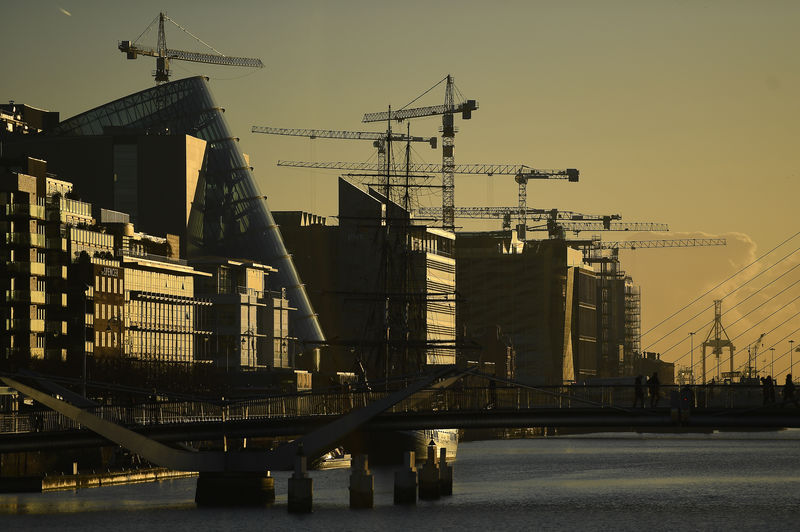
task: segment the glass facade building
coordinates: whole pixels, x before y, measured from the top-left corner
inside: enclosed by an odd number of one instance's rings
[[[223,116],[223,110],[214,102],[205,77],[192,77],[157,86],[119,99],[61,122],[52,133],[61,136],[102,135],[107,128],[120,128],[151,134],[186,134],[208,141],[205,172],[201,173],[189,218],[187,250],[189,256],[217,256],[243,258],[268,264],[279,270],[272,278],[276,288],[285,288],[290,302],[298,310],[290,314],[291,335],[304,341],[319,342],[324,340],[323,332],[278,229],[251,172]]]

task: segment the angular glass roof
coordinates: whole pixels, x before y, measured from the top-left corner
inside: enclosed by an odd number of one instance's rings
[[[271,278],[271,287],[285,287],[290,302],[299,309],[290,316],[291,334],[304,341],[319,342],[324,340],[324,335],[277,227],[263,197],[256,184],[252,173],[228,128],[221,109],[214,101],[205,78],[197,76],[167,83],[119,99],[61,122],[52,134],[63,136],[76,135],[102,135],[107,127],[117,127],[157,134],[188,134],[207,141],[207,169],[200,177],[189,220],[187,249],[190,256],[212,255],[248,259],[268,264],[279,269]]]

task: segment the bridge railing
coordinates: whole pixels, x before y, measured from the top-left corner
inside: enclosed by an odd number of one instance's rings
[[[368,391],[340,392],[273,396],[237,402],[187,401],[157,402],[134,405],[102,405],[88,410],[103,419],[128,427],[170,424],[219,422],[252,419],[287,419],[342,415],[386,396],[386,392]],[[629,410],[633,408],[635,394],[633,386],[615,385],[592,386],[572,385],[571,386],[515,387],[493,386],[424,390],[398,403],[387,411],[393,413],[463,411],[515,411],[542,408],[612,408]],[[760,386],[733,385],[693,386],[694,408],[758,408],[764,404],[764,392]],[[51,410],[40,410],[17,414],[0,414],[0,433],[61,431],[81,428],[79,424]],[[678,386],[661,386],[657,407],[669,407],[671,393],[680,391]],[[644,402],[646,407],[650,407],[650,398],[645,387]],[[780,405],[781,389],[776,386],[776,403]]]

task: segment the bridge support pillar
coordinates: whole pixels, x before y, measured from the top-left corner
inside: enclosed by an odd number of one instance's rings
[[[368,468],[368,459],[367,455],[355,455],[351,461],[351,470],[349,491],[350,497],[350,508],[356,509],[367,508],[373,508],[374,498],[374,479]]]
[[[195,500],[198,506],[263,506],[273,503],[275,499],[274,479],[269,472],[263,473],[237,472],[201,472],[198,476]]]
[[[293,475],[288,480],[288,513],[311,513],[312,509],[313,489],[313,483],[307,472],[307,458],[303,453],[302,444],[295,459],[295,467]]]
[[[412,450],[404,453],[402,470],[395,472],[394,479],[394,504],[416,504],[417,498],[417,470],[415,464],[415,454]]]
[[[440,474],[438,465],[436,461],[436,448],[432,439],[427,448],[427,459],[419,473],[419,496],[420,500],[434,500],[439,499],[441,494],[440,489]]]
[[[443,496],[448,496],[452,495],[453,475],[453,467],[447,464],[446,457],[446,448],[442,447],[440,450],[439,464],[440,480],[440,494]]]

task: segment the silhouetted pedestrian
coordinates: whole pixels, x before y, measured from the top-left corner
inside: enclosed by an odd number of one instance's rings
[[[643,378],[642,375],[638,375],[635,380],[634,391],[635,392],[634,399],[633,407],[635,408],[640,401],[643,409],[645,406],[644,389],[642,381]]]
[[[651,408],[656,407],[658,403],[659,397],[659,391],[660,385],[657,372],[654,372],[648,381],[648,385],[650,396],[650,404]]]
[[[685,384],[680,391],[680,406],[681,410],[687,411],[695,407],[695,398],[694,393],[691,387]]]
[[[768,402],[772,404],[776,404],[776,398],[775,381],[769,374],[766,378],[766,383],[768,395]]]
[[[782,406],[791,401],[796,407],[800,406],[797,399],[795,395],[795,386],[792,381],[792,374],[787,374],[785,383],[783,389],[783,401]]]

